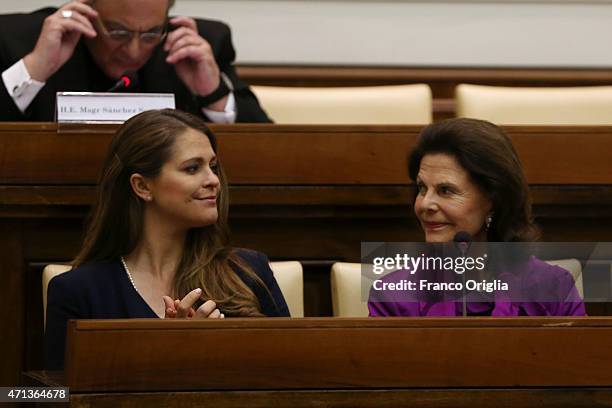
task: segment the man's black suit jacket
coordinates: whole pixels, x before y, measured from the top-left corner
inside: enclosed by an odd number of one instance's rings
[[[85,44],[82,40],[77,46],[73,55],[48,81],[32,102],[24,114],[18,109],[3,83],[0,84],[0,121],[53,121],[55,116],[55,96],[57,91],[80,91],[103,92],[109,89],[115,81],[106,77],[93,61]],[[228,76],[233,84],[237,111],[236,122],[266,122],[270,121],[246,83],[239,79],[232,64],[235,58],[235,51],[232,44],[230,29],[226,24],[216,21],[196,19],[199,34],[210,43],[220,70]],[[38,38],[44,19],[57,10],[53,8],[45,8],[29,14],[14,14],[0,15],[0,73],[5,70],[32,51]],[[135,92],[174,93],[178,109],[205,116],[188,89],[177,76],[173,66],[165,62],[167,54],[160,45],[154,51],[150,59],[139,72],[140,85]]]

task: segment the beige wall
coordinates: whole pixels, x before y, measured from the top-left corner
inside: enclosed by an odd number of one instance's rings
[[[612,67],[612,51],[607,52],[612,32],[612,0],[571,1],[557,0],[471,0],[423,1],[401,0],[178,0],[173,13],[214,18],[228,22],[232,27],[240,61],[245,63],[407,65],[464,66],[503,66]],[[64,2],[49,0],[1,1],[0,12],[31,10],[46,5],[58,5]]]

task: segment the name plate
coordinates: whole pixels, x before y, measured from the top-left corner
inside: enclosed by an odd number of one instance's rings
[[[58,92],[56,99],[56,116],[57,122],[66,123],[122,123],[135,115],[147,110],[170,108],[175,108],[175,99],[174,94],[138,93],[104,93],[82,92]]]

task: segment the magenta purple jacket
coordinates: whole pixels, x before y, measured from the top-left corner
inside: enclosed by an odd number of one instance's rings
[[[496,295],[494,302],[467,302],[468,315],[475,316],[586,316],[584,304],[575,286],[573,277],[565,269],[551,265],[534,257],[528,260],[526,273],[532,286],[537,290],[558,293],[563,300],[549,301],[547,296],[546,301],[532,301],[526,302],[506,300]],[[378,292],[374,293],[372,288],[368,303],[369,315],[374,317],[391,316],[461,316],[463,307],[461,301],[441,301],[435,302],[429,301],[398,299],[402,296],[395,293]],[[398,282],[408,276],[406,271],[398,271],[382,277],[382,282]]]

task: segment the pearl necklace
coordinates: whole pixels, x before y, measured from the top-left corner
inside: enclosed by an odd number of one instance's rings
[[[136,286],[131,273],[123,256],[121,256],[120,259],[126,273],[135,291],[139,294],[141,294],[140,293]]]

